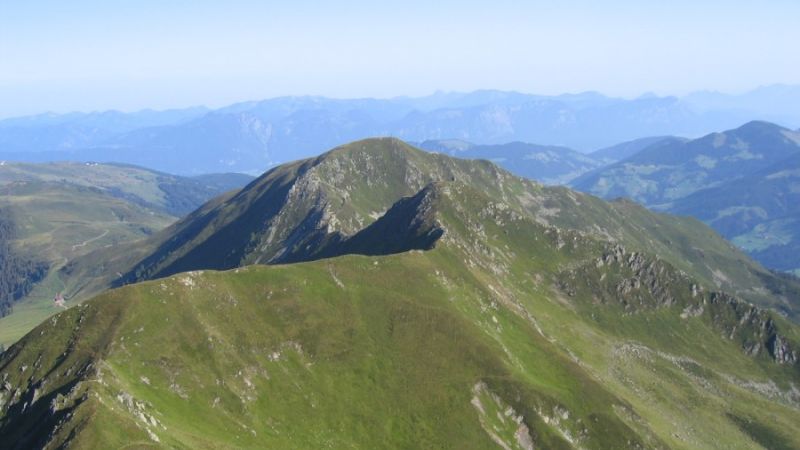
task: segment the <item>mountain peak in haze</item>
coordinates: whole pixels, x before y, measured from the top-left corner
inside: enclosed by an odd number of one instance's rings
[[[759,120],[746,123],[734,129],[709,134],[694,140],[656,142],[623,160],[582,176],[572,183],[577,188],[606,198],[629,197],[656,209],[695,216],[703,220],[770,268],[791,271],[800,271],[796,258],[800,228],[800,218],[794,185],[800,151],[800,134],[782,126]]]

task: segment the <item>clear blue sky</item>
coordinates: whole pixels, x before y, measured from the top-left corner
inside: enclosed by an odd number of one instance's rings
[[[632,97],[648,91],[664,94],[680,94],[703,89],[737,92],[772,83],[800,84],[800,59],[798,55],[800,7],[799,0],[723,1],[712,0],[492,1],[453,0],[385,2],[356,0],[333,2],[300,0],[280,2],[239,0],[216,1],[198,0],[0,0],[0,116],[72,110],[163,108],[203,104],[211,106],[282,95],[315,94],[339,97],[422,95],[438,90],[502,89],[545,94],[594,90],[613,95]]]

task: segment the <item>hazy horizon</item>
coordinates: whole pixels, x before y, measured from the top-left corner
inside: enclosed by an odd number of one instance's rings
[[[761,85],[748,89],[737,91],[723,91],[711,89],[704,89],[681,94],[657,94],[652,91],[644,92],[637,95],[625,96],[610,95],[596,90],[588,90],[572,92],[544,93],[486,88],[480,88],[468,91],[444,90],[438,90],[418,95],[396,95],[367,97],[369,96],[332,96],[321,94],[308,93],[304,94],[287,94],[256,98],[244,98],[232,101],[215,104],[206,103],[182,104],[171,105],[162,108],[149,106],[128,108],[121,108],[113,107],[93,109],[82,109],[42,110],[20,114],[0,114],[0,120],[23,117],[53,114],[57,115],[74,113],[85,114],[110,112],[133,113],[148,111],[157,111],[180,110],[196,108],[202,108],[213,110],[242,103],[266,101],[275,99],[297,97],[323,98],[334,100],[345,100],[374,99],[381,100],[414,99],[432,97],[438,95],[466,95],[478,92],[493,92],[514,93],[524,95],[551,97],[590,94],[596,94],[609,98],[632,100],[655,95],[661,98],[670,97],[683,98],[690,95],[705,93],[735,96],[754,92],[760,89],[779,87],[788,87],[800,89],[800,84],[791,84],[775,83],[777,84]]]
[[[229,2],[193,1],[112,3],[90,0],[67,2],[37,1],[0,5],[0,118],[47,112],[161,109],[206,105],[213,108],[242,101],[297,95],[316,95],[334,98],[364,98],[419,97],[438,91],[467,92],[486,88],[546,95],[594,91],[613,97],[632,98],[648,93],[679,96],[702,90],[739,93],[774,84],[800,84],[800,61],[789,57],[800,35],[794,19],[800,12],[800,3],[783,0],[770,1],[769,6],[753,1],[677,1],[668,5],[620,0],[602,3],[574,0],[553,5],[539,1],[520,3],[501,0],[490,3],[444,1],[432,6],[418,0],[390,5],[351,0],[328,6],[305,0],[288,5],[242,0]]]

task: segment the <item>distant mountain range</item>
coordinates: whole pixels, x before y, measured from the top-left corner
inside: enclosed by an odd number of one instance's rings
[[[800,447],[796,424],[800,422],[800,341],[798,283],[766,271],[698,220],[655,213],[629,201],[606,202],[594,196],[517,177],[491,163],[420,151],[395,138],[358,140],[313,158],[277,166],[235,193],[212,200],[182,220],[138,243],[97,250],[61,270],[62,279],[93,279],[84,292],[119,286],[47,320],[0,354],[0,441],[10,448],[337,448],[580,449],[706,448],[787,449]]]
[[[771,86],[738,96],[704,93],[681,98],[646,96],[632,100],[611,98],[595,93],[543,96],[497,91],[478,91],[470,93],[439,93],[428,97],[383,99],[331,99],[319,97],[285,97],[255,102],[246,102],[211,111],[201,108],[156,112],[121,113],[117,112],[50,114],[0,121],[0,159],[23,161],[71,160],[132,163],[172,173],[244,172],[256,174],[276,164],[317,154],[327,148],[367,136],[394,136],[415,142],[456,138],[479,144],[499,144],[517,141],[572,148],[586,152],[645,137],[662,135],[697,136],[716,130],[730,128],[755,117],[800,127],[800,114],[792,107],[771,108],[778,98],[785,104],[796,105],[789,100],[800,96],[800,86]]]
[[[754,121],[735,129],[687,141],[672,139],[661,140],[622,160],[579,177],[571,183],[575,188],[606,198],[627,197],[655,209],[700,218],[768,267],[800,273],[800,259],[797,252],[800,239],[800,133],[771,123]]]

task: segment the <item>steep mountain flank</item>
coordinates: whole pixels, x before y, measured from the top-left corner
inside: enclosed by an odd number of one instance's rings
[[[245,264],[282,262],[319,237],[338,232],[344,236],[354,234],[381,215],[400,197],[414,194],[430,182],[440,180],[460,180],[501,195],[498,180],[511,176],[487,162],[474,163],[426,153],[395,139],[376,139],[353,143],[336,149],[317,158],[300,161],[275,168],[227,201],[202,208],[137,248],[148,250],[151,254],[138,261],[125,260],[136,265],[121,271],[125,276],[115,281],[117,285],[194,269],[228,269]]]

